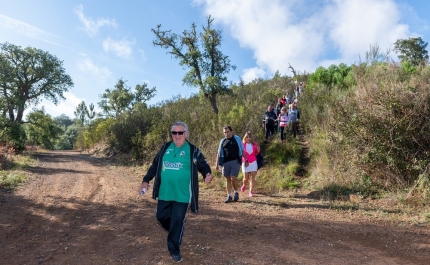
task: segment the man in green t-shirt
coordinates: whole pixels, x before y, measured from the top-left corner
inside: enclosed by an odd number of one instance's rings
[[[189,134],[187,125],[182,122],[175,122],[171,128],[171,135],[173,140],[164,144],[154,159],[139,188],[139,192],[144,189],[148,189],[149,182],[155,177],[152,198],[158,200],[156,216],[162,227],[168,232],[167,243],[168,250],[171,256],[173,261],[178,262],[182,260],[180,249],[184,228],[186,213],[191,204],[191,212],[198,213],[198,195],[199,191],[198,180],[198,172],[201,173],[206,183],[210,183],[212,179],[211,169],[201,151],[195,146],[187,141]]]

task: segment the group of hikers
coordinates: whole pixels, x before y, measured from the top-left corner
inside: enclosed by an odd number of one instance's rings
[[[277,132],[280,132],[281,141],[281,145],[285,144],[287,131],[290,131],[293,136],[296,137],[298,133],[299,126],[300,112],[297,107],[298,103],[298,98],[303,92],[303,84],[302,82],[295,88],[295,96],[292,98],[289,92],[279,98],[275,108],[274,104],[269,105],[263,117],[262,125],[265,129],[265,142]]]
[[[194,145],[188,141],[189,133],[188,126],[183,122],[175,122],[170,129],[172,140],[165,143],[154,158],[139,187],[139,193],[143,194],[148,190],[150,181],[155,178],[153,187],[152,198],[158,199],[156,217],[160,225],[167,233],[167,248],[174,263],[182,261],[180,246],[183,236],[186,214],[189,207],[193,213],[198,213],[198,198],[199,194],[198,173],[202,175],[205,183],[209,184],[213,178],[211,168],[201,151]],[[258,156],[260,149],[251,132],[247,131],[242,139],[234,134],[231,126],[223,126],[224,137],[220,140],[216,162],[216,170],[220,169],[226,181],[227,197],[224,202],[227,203],[239,200],[239,189],[238,176],[241,169],[243,176],[242,185],[240,191],[244,192],[249,186],[249,197],[254,196],[255,180],[258,169]],[[266,142],[276,131],[281,131],[281,143],[285,143],[285,134],[289,125],[295,138],[299,123],[299,112],[297,108],[298,98],[303,90],[303,83],[295,89],[295,97],[291,98],[289,93],[279,98],[276,108],[271,103],[264,116],[264,126],[266,130]]]

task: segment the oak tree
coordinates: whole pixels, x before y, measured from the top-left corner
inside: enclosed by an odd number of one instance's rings
[[[11,122],[23,123],[23,118],[24,110],[30,107],[37,106],[43,98],[51,101],[56,105],[60,99],[65,99],[63,93],[68,91],[73,85],[71,77],[65,73],[63,62],[53,55],[45,51],[30,47],[25,48],[4,42],[0,47],[0,106],[2,113],[2,117],[7,118]]]

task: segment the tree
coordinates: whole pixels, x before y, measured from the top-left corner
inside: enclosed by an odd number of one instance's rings
[[[89,107],[88,105],[87,116],[88,117],[90,124],[96,115],[96,113],[94,109],[95,107],[93,103],[90,103]]]
[[[72,79],[66,74],[61,62],[57,57],[39,49],[28,47],[23,49],[19,46],[7,43],[0,44],[0,86],[1,94],[0,99],[2,116],[8,118],[9,122],[23,123],[23,118],[24,110],[31,106],[37,106],[41,99],[44,98],[51,101],[56,105],[60,99],[65,99],[63,93],[68,91],[73,85]]]
[[[277,79],[281,78],[282,77],[278,69],[274,74],[272,79],[276,80]]]
[[[394,50],[399,54],[398,57],[402,62],[407,61],[411,63],[415,66],[418,66],[424,63],[427,64],[429,59],[428,51],[426,49],[428,43],[423,41],[420,36],[417,38],[401,39],[397,40],[394,44]]]
[[[46,114],[43,108],[40,110],[36,110],[30,113],[29,113],[27,117],[28,121],[26,125],[26,129],[29,141],[34,144],[41,145],[45,148],[53,149],[56,142],[64,132],[62,128],[56,124],[49,114]]]
[[[88,105],[87,107],[84,101],[82,101],[76,108],[76,109],[74,112],[75,118],[79,119],[80,120],[82,125],[89,123],[91,123],[97,113],[94,110],[94,104],[90,103],[89,107]]]
[[[374,64],[378,64],[382,63],[387,62],[390,53],[390,49],[386,50],[388,51],[383,52],[377,42],[376,44],[371,44],[368,51],[365,52],[365,59],[364,63],[371,65]],[[359,56],[360,60],[360,64],[362,62],[361,57],[362,56]]]
[[[330,89],[335,86],[345,89],[348,88],[351,83],[351,74],[350,74],[352,67],[342,63],[338,65],[330,65],[327,69],[321,66],[316,69],[314,73],[309,76],[309,85],[313,86],[311,85],[318,83],[323,84]]]
[[[194,87],[199,87],[200,94],[210,101],[212,107],[215,113],[218,114],[216,99],[217,94],[228,94],[232,93],[227,83],[227,77],[225,76],[231,69],[235,70],[235,66],[230,64],[230,60],[228,56],[223,55],[220,49],[222,37],[221,32],[212,28],[213,19],[210,15],[207,19],[207,25],[203,28],[203,32],[198,34],[196,30],[196,25],[192,23],[190,31],[184,30],[181,36],[170,31],[162,30],[159,24],[156,29],[151,29],[156,37],[153,44],[162,48],[170,49],[168,53],[175,58],[180,60],[179,65],[190,71],[183,78],[183,84]]]
[[[114,89],[106,89],[104,93],[100,97],[102,101],[98,103],[104,115],[111,117],[117,117],[122,113],[127,110],[132,110],[138,106],[145,105],[148,100],[155,96],[156,88],[149,89],[146,83],[140,85],[136,85],[135,90],[137,91],[134,93],[132,92],[130,87],[125,86],[126,81],[119,79]]]
[[[53,119],[54,123],[61,127],[63,127],[65,129],[74,123],[73,122],[67,115],[63,114],[61,114],[61,115],[54,118]]]
[[[77,107],[75,111],[74,112],[75,117],[81,121],[82,125],[84,125],[86,123],[87,119],[86,119],[88,111],[88,109],[84,101],[82,101]]]

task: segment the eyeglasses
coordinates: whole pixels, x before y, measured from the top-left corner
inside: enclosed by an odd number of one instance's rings
[[[171,134],[174,135],[182,135],[186,132],[184,131],[171,131]]]

